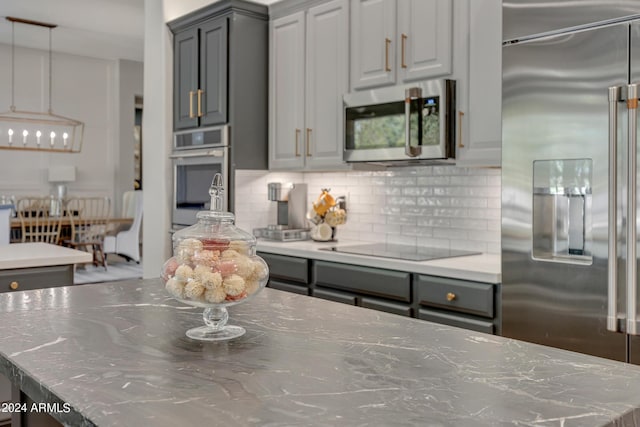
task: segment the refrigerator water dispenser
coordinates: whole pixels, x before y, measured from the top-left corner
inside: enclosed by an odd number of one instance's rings
[[[592,159],[571,159],[569,160],[539,160],[533,162],[533,186],[532,257],[537,260],[591,265],[592,261],[591,215],[592,205]]]

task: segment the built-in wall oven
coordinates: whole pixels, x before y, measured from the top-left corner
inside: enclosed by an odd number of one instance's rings
[[[229,190],[229,130],[227,125],[215,127],[178,132],[174,133],[174,142],[173,151],[171,155],[173,174],[172,221],[174,228],[195,224],[197,212],[210,208],[210,200],[209,189],[213,178],[216,173],[220,173],[224,179],[225,185]],[[224,211],[228,209],[229,191],[225,195]]]

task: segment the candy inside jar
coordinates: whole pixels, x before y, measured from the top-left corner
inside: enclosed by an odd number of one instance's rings
[[[234,226],[234,214],[221,211],[223,189],[220,175],[216,173],[210,189],[212,211],[202,211],[197,214],[198,222],[194,225],[176,232],[173,237],[173,256],[164,263],[161,276],[165,283],[165,289],[171,296],[184,303],[205,308],[203,316],[206,325],[188,330],[186,335],[195,339],[211,341],[235,338],[245,333],[244,327],[225,325],[228,318],[226,307],[243,302],[258,292],[265,286],[268,279],[269,270],[264,260],[255,254],[256,241],[254,236]]]
[[[169,259],[164,265],[163,274],[166,289],[174,298],[205,304],[211,303],[215,304],[236,302],[254,294],[262,287],[262,283],[268,278],[268,268],[265,262],[260,257],[240,248],[232,249],[233,245],[229,245],[226,250],[218,250],[205,249],[202,241],[190,238],[182,241],[178,246],[177,255]]]

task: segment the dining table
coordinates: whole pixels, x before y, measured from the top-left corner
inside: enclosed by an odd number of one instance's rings
[[[130,217],[111,217],[107,219],[107,230],[116,229],[122,226],[127,226],[133,223],[134,218]],[[20,234],[22,226],[22,221],[18,218],[12,218],[10,222],[10,227],[11,231],[10,234],[12,243],[16,243],[21,241]],[[61,219],[61,236],[71,236],[71,218],[67,216],[63,216]],[[26,224],[31,221],[35,221],[35,219],[28,218],[24,220]]]

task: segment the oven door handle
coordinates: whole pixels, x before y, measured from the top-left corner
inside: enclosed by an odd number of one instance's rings
[[[225,157],[225,149],[215,149],[213,150],[209,150],[205,152],[172,154],[168,158],[175,159],[183,158],[204,157]]]

